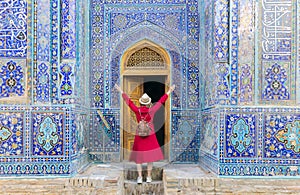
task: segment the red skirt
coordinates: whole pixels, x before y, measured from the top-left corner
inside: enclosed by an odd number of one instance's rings
[[[151,134],[149,136],[145,137],[141,137],[137,135],[135,135],[134,143],[133,146],[132,151],[130,155],[130,161],[133,161],[138,164],[150,162],[154,162],[156,161],[163,160],[164,158],[162,151],[158,143],[155,132],[152,130]]]

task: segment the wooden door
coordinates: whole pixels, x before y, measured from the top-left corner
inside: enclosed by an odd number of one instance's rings
[[[125,102],[123,105],[123,154],[123,158],[125,161],[129,160],[130,151],[131,151],[133,145],[136,128],[137,123],[135,114],[130,109]],[[137,76],[127,76],[125,77],[124,78],[124,90],[135,104],[135,105],[139,106],[139,99],[142,95],[143,91],[143,81],[144,81],[143,77]]]

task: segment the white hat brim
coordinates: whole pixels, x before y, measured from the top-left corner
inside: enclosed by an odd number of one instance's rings
[[[141,97],[139,100],[140,104],[147,105],[151,103],[151,98],[149,96],[149,101],[147,102],[146,103],[141,101]]]

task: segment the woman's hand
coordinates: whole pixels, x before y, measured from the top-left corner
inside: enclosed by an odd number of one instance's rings
[[[122,89],[121,88],[121,87],[116,84],[115,84],[114,88],[120,92],[121,93],[123,93]]]
[[[169,89],[167,93],[168,95],[172,92],[174,91],[175,87],[175,85],[172,85]]]

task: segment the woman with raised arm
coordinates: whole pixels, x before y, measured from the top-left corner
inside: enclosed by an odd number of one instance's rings
[[[126,93],[124,93],[122,89],[116,84],[115,87],[122,95],[122,97],[126,103],[135,114],[138,123],[142,119],[146,120],[151,128],[150,136],[142,137],[136,134],[135,137],[133,147],[130,156],[129,160],[134,161],[137,165],[138,176],[137,181],[138,184],[141,184],[143,180],[142,175],[142,163],[147,163],[147,175],[146,182],[148,183],[152,182],[151,174],[153,165],[153,162],[165,159],[164,158],[162,151],[158,143],[155,132],[153,123],[154,115],[165,102],[171,92],[175,90],[175,85],[173,85],[169,88],[168,92],[161,97],[158,102],[156,102],[152,107],[151,99],[145,92],[139,100],[140,106],[136,106],[130,99]]]

